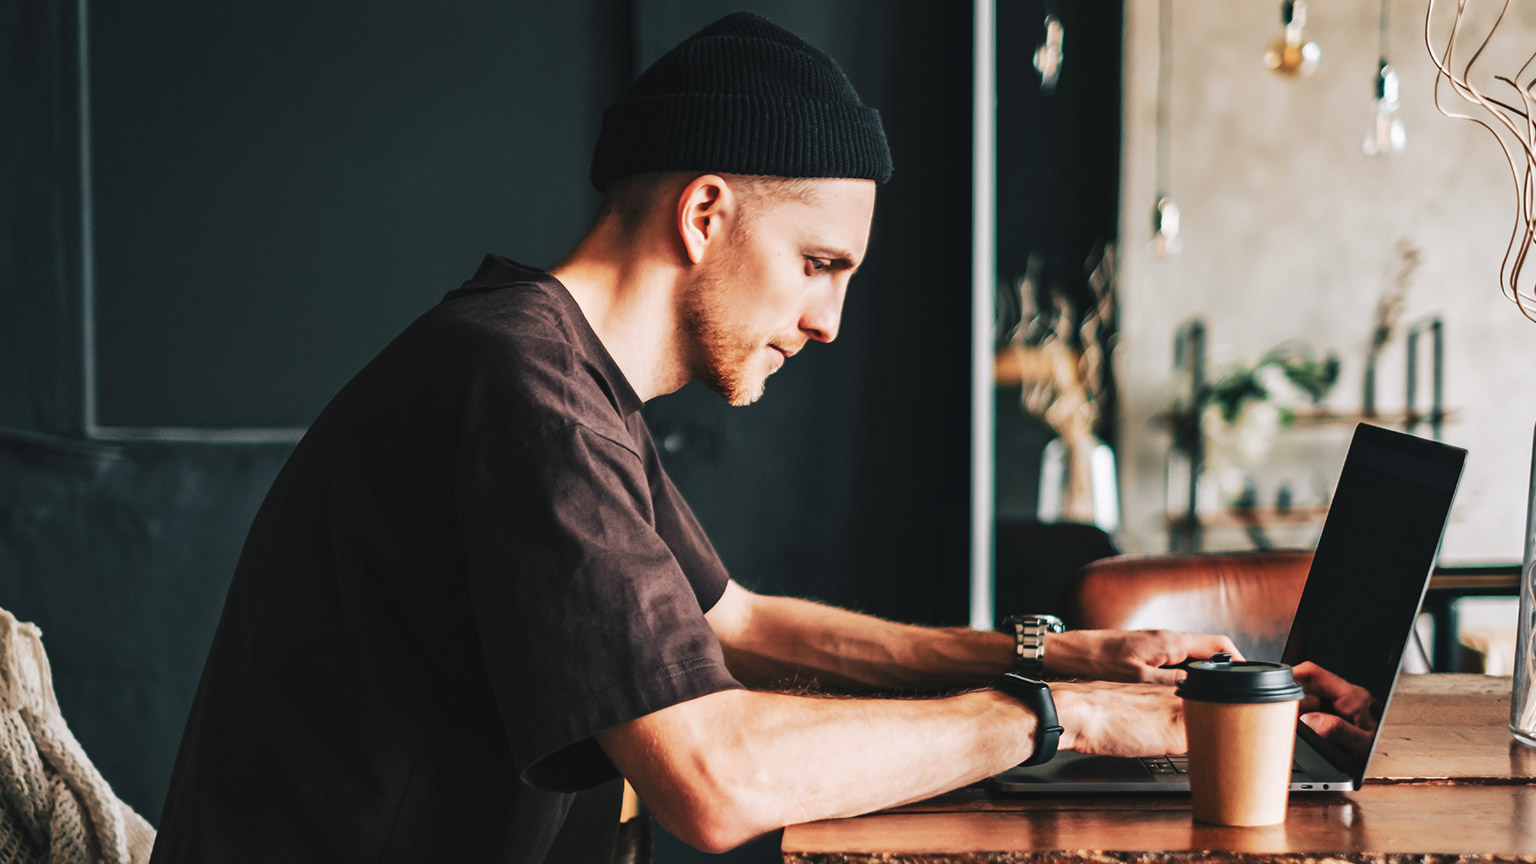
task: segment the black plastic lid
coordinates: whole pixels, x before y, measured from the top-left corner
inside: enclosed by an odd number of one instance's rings
[[[1300,700],[1304,691],[1295,680],[1290,666],[1286,664],[1260,661],[1233,661],[1227,653],[1217,653],[1208,660],[1191,661],[1182,665],[1187,671],[1187,677],[1177,685],[1177,694],[1182,698],[1208,702],[1231,703],[1264,703]]]

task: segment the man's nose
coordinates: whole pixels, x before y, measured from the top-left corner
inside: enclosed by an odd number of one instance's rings
[[[833,288],[820,294],[814,303],[806,309],[800,322],[800,328],[811,339],[822,342],[832,342],[836,337],[839,330],[841,314],[846,292],[846,280],[837,280]]]

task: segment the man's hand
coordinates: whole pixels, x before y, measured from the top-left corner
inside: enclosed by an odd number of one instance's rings
[[[1118,756],[1156,756],[1186,752],[1187,742],[1182,701],[1169,686],[1138,684],[1104,684],[1055,683],[1051,686],[1059,721],[1064,730],[1059,742],[1061,748],[1085,753]]]
[[[1195,634],[1161,630],[1116,631],[1112,630],[1078,630],[1048,635],[1045,647],[1045,672],[1052,676],[1112,681],[1169,684],[1182,680],[1186,672],[1159,668],[1193,658],[1204,659],[1218,652],[1226,652],[1238,661],[1244,658],[1227,636]]]
[[[1308,660],[1293,667],[1293,674],[1305,693],[1300,706],[1301,720],[1321,736],[1341,746],[1362,762],[1366,757],[1378,726],[1375,710],[1376,703],[1369,691]]]
[[[1305,661],[1293,667],[1293,675],[1301,685],[1305,694],[1300,707],[1301,713],[1324,712],[1344,718],[1352,724],[1373,732],[1377,722],[1371,710],[1375,700],[1367,689],[1348,681],[1311,661]]]

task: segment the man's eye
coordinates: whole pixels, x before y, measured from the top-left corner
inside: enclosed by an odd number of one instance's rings
[[[831,261],[828,259],[809,257],[806,259],[808,263],[807,268],[808,273],[814,273],[831,269]]]

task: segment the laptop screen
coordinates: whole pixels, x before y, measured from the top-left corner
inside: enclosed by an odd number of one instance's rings
[[[1340,768],[1350,772],[1359,788],[1391,690],[1433,566],[1465,458],[1464,450],[1362,423],[1357,427],[1333,498],[1282,659],[1293,666],[1309,694],[1302,704],[1302,735]]]

